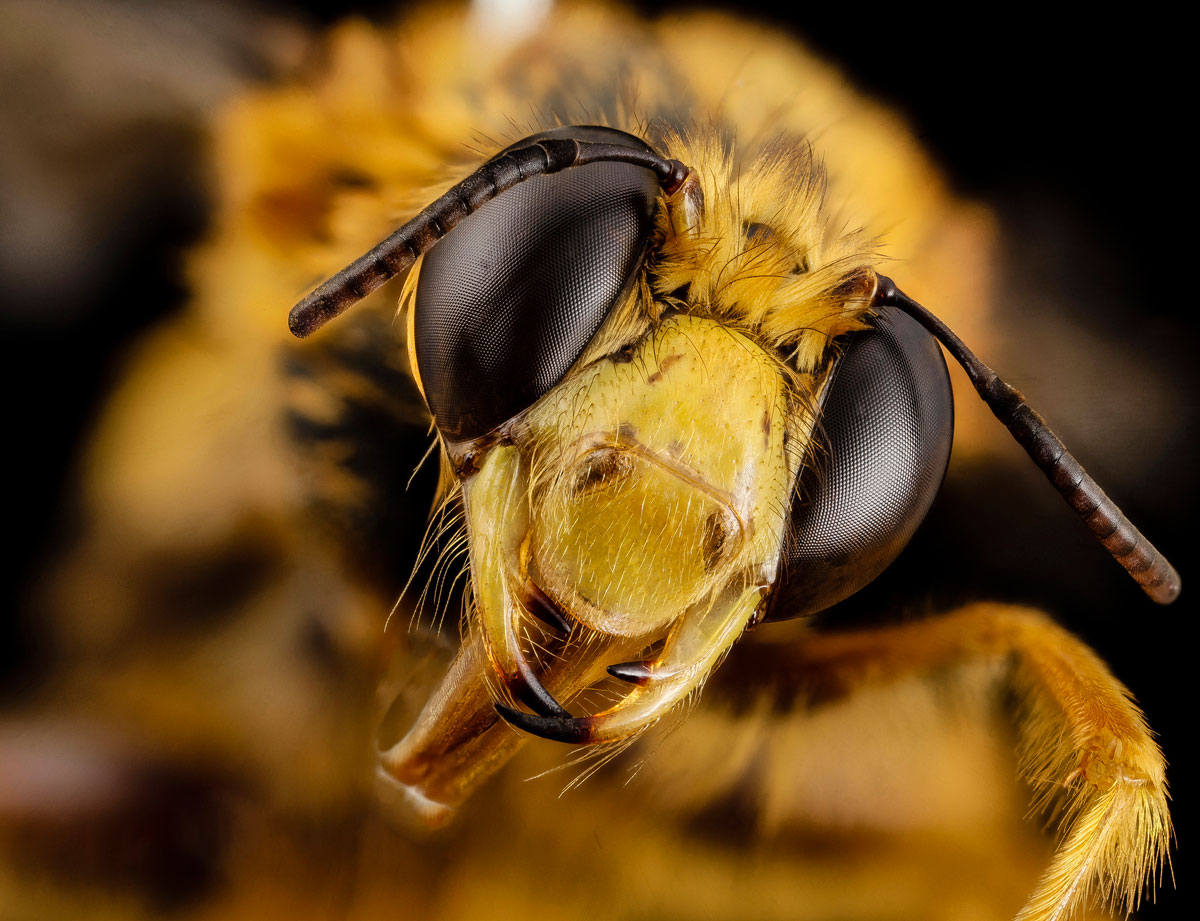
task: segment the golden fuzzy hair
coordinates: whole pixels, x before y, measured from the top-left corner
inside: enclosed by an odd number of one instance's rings
[[[814,371],[832,339],[861,327],[872,291],[849,281],[874,264],[873,243],[862,231],[839,227],[827,208],[825,171],[806,140],[777,137],[745,157],[712,128],[686,133],[666,132],[664,150],[694,169],[702,207],[661,212],[658,223],[664,239],[653,259],[654,291],[661,296],[686,288],[689,312],[700,312],[749,332],[767,348],[795,350],[797,371]]]

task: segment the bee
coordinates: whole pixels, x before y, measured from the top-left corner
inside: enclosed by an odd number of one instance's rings
[[[939,342],[966,372],[976,392],[1110,553],[1156,603],[1170,604],[1180,592],[1179,575],[1094,482],[1020,393],[980,360],[949,327],[879,272],[867,238],[838,228],[825,210],[824,179],[805,142],[783,135],[743,151],[713,130],[665,118],[637,134],[608,124],[567,124],[531,134],[502,149],[381,242],[296,303],[289,316],[290,331],[304,339],[398,274],[409,272],[404,301],[412,370],[436,426],[446,498],[464,518],[472,600],[468,638],[443,683],[406,736],[382,757],[382,769],[432,818],[457,805],[506,759],[522,732],[577,746],[623,746],[694,696],[743,634],[765,621],[808,617],[831,608],[865,586],[897,556],[927,512],[948,465],[954,408]],[[1020,663],[1013,680],[1026,702],[1020,732],[1024,773],[1040,780],[1039,805],[1061,811],[1064,838],[1019,918],[1064,918],[1093,893],[1128,913],[1163,864],[1171,834],[1162,755],[1128,693],[1087,648],[1036,611],[978,604],[891,630],[809,636],[803,662],[844,692],[881,674],[900,676],[969,656],[1011,655]],[[577,716],[564,705],[606,675],[630,688],[598,711]]]
[[[178,850],[197,863],[217,915],[235,899],[280,900],[298,917],[338,897],[360,915],[467,915],[594,914],[598,896],[615,915],[769,914],[880,917],[879,887],[897,917],[1010,916],[1057,917],[1098,900],[1126,913],[1163,863],[1170,833],[1161,756],[1132,703],[1100,659],[1039,611],[1010,605],[928,603],[933,616],[842,630],[865,605],[893,609],[867,585],[917,525],[946,467],[951,410],[941,349],[891,275],[986,356],[988,213],[949,194],[905,130],[787,39],[724,16],[691,14],[653,25],[617,8],[566,7],[520,32],[485,40],[478,11],[413,11],[393,30],[350,21],[333,30],[293,85],[245,90],[214,122],[218,199],[212,235],[191,257],[192,303],[138,347],[83,463],[89,527],[51,580],[59,708],[142,743],[79,748],[94,777],[133,777],[122,795],[140,806],[94,834],[135,827],[146,813],[203,836],[207,864],[183,841],[151,848],[165,866]],[[1021,775],[1060,831],[1058,856],[1015,820],[1030,791],[1009,789],[1010,762],[995,749],[995,689],[1010,688]],[[292,326],[305,333],[364,293],[363,304],[301,343],[281,323],[280,307],[432,201],[441,203],[389,246],[304,302]],[[420,608],[421,571],[383,628],[417,554],[429,496],[438,491],[426,556],[445,554]],[[956,455],[992,451],[980,406],[958,398]],[[453,614],[456,576],[469,608],[461,649],[423,631],[424,613]],[[378,814],[442,828],[434,835],[384,825]],[[439,485],[427,463],[405,488],[433,432]],[[510,304],[509,326],[489,323],[479,304]],[[1144,581],[1174,584],[1165,563],[1152,557]],[[555,800],[567,750],[576,769],[565,798]],[[578,163],[600,146],[619,162]],[[1038,450],[1054,443],[1023,415]],[[184,767],[187,783],[147,783]],[[873,531],[880,507],[895,527]]]

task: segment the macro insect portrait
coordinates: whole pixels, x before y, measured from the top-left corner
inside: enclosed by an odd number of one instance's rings
[[[171,117],[202,125],[212,176],[207,228],[188,254],[184,303],[131,346],[75,465],[67,531],[26,594],[27,623],[44,632],[33,689],[12,696],[0,741],[1,897],[26,918],[89,908],[105,917],[249,917],[995,919],[1167,918],[1179,863],[1156,706],[1139,707],[1136,666],[1182,590],[1178,571],[1191,412],[1183,377],[1156,358],[1153,323],[1120,344],[1131,314],[1107,284],[1103,258],[1063,259],[1087,235],[1014,197],[966,195],[925,150],[909,123],[779,26],[726,13],[677,10],[656,18],[614,4],[482,3],[389,10],[316,27],[253,8],[214,14],[258,72],[223,63],[224,89]]]

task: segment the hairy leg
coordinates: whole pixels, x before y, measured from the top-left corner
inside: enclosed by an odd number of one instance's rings
[[[948,614],[898,626],[859,632],[814,634],[796,650],[796,665],[815,694],[836,696],[868,683],[885,683],[908,674],[970,658],[1004,656],[1014,661],[1009,681],[1020,700],[1020,770],[1035,792],[1033,808],[1058,822],[1061,839],[1050,866],[1018,917],[1019,921],[1053,921],[1069,917],[1090,896],[1121,913],[1134,911],[1146,884],[1162,872],[1172,835],[1163,756],[1131,695],[1093,651],[1039,611],[1015,606],[983,603],[971,605]]]

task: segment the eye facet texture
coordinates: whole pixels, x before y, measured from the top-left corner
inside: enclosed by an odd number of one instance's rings
[[[559,382],[595,334],[639,267],[652,228],[659,184],[650,170],[622,163],[595,163],[529,179],[501,194],[464,219],[425,256],[418,283],[414,322],[417,362],[427,401],[442,434],[453,442],[479,437],[521,412]],[[649,149],[640,139],[613,128],[572,126],[541,132],[512,145],[519,148],[547,138],[572,138]]]
[[[897,557],[927,513],[942,482],[948,463],[953,432],[953,401],[946,364],[935,340],[914,320],[898,310],[883,307],[872,329],[854,334],[845,349],[825,397],[822,416],[826,448],[804,465],[793,501],[789,532],[769,619],[784,619],[815,613],[840,602],[870,582]]]

